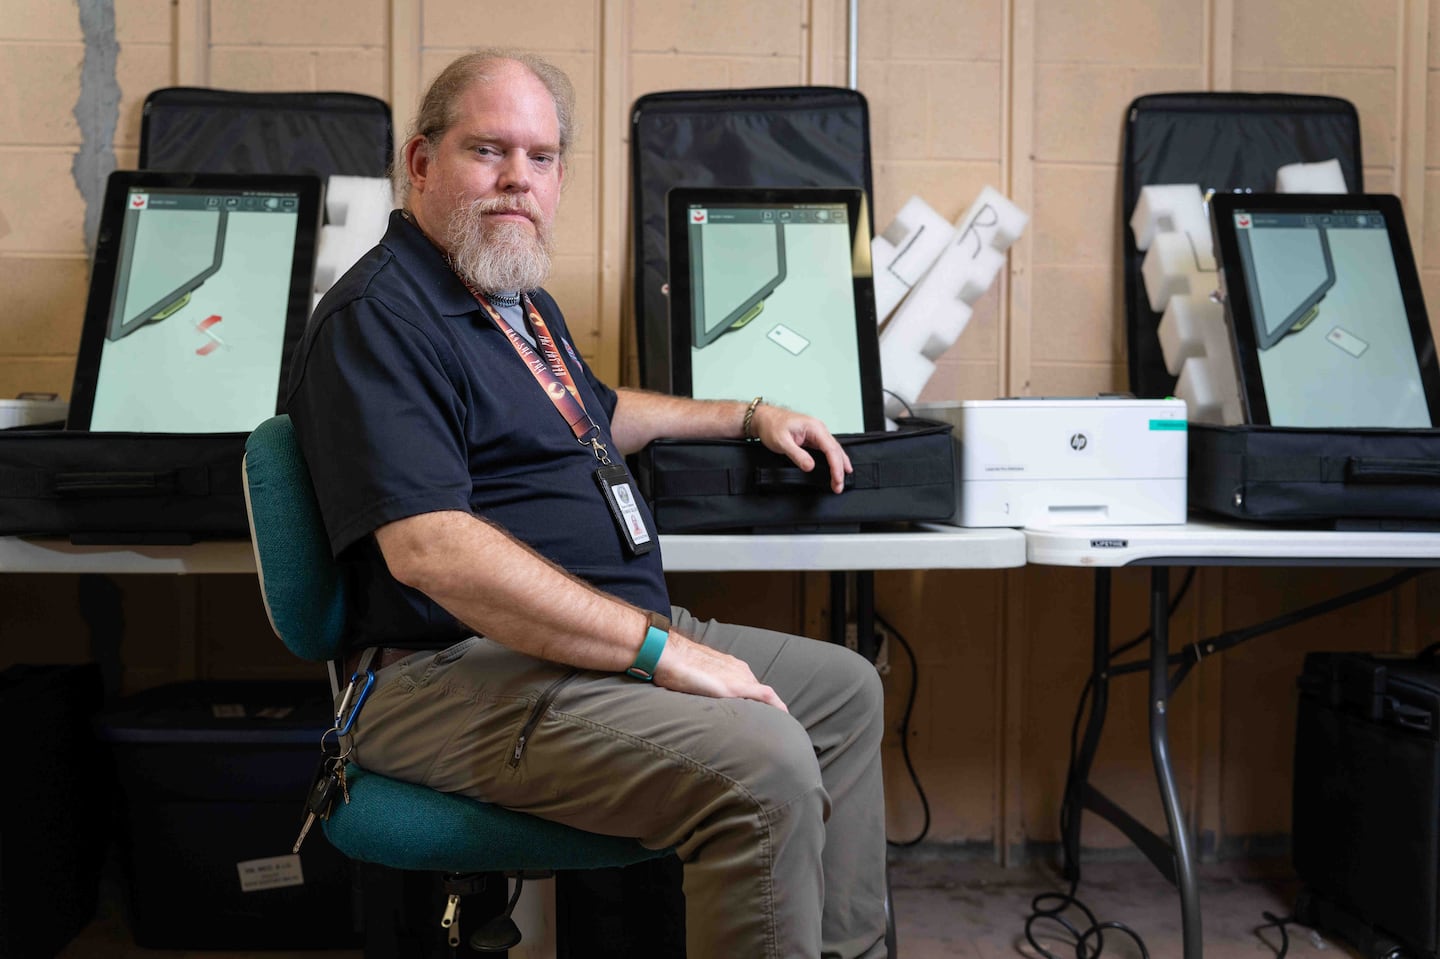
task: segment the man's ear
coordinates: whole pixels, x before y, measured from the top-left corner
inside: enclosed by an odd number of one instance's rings
[[[405,144],[402,153],[412,188],[417,188],[423,192],[430,159],[428,141],[423,135],[416,135]]]

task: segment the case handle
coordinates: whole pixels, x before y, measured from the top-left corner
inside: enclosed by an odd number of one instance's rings
[[[814,469],[807,473],[796,467],[756,468],[752,475],[754,491],[767,493],[808,493],[830,491],[830,476],[828,465],[818,456]],[[867,488],[858,482],[856,472],[845,476],[845,489]]]
[[[57,497],[66,498],[148,496],[179,493],[187,495],[204,495],[209,492],[208,473],[203,467],[165,471],[97,471],[56,473],[51,490]]]
[[[1415,458],[1395,459],[1359,457],[1351,457],[1347,462],[1345,479],[1347,483],[1366,484],[1409,484],[1422,483],[1433,484],[1440,483],[1440,461]]]

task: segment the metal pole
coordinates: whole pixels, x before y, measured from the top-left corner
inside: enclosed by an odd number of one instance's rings
[[[858,16],[859,0],[849,0],[847,71],[849,89],[858,90]]]

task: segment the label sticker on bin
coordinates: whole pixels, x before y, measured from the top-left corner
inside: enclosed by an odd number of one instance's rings
[[[238,862],[237,867],[242,892],[246,893],[290,886],[304,885],[302,865],[299,855],[285,855]]]

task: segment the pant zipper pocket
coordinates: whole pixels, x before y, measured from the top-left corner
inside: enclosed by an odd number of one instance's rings
[[[574,669],[553,682],[544,690],[532,709],[516,740],[508,765],[513,768],[518,766],[530,737],[561,689],[578,675],[579,669]]]

